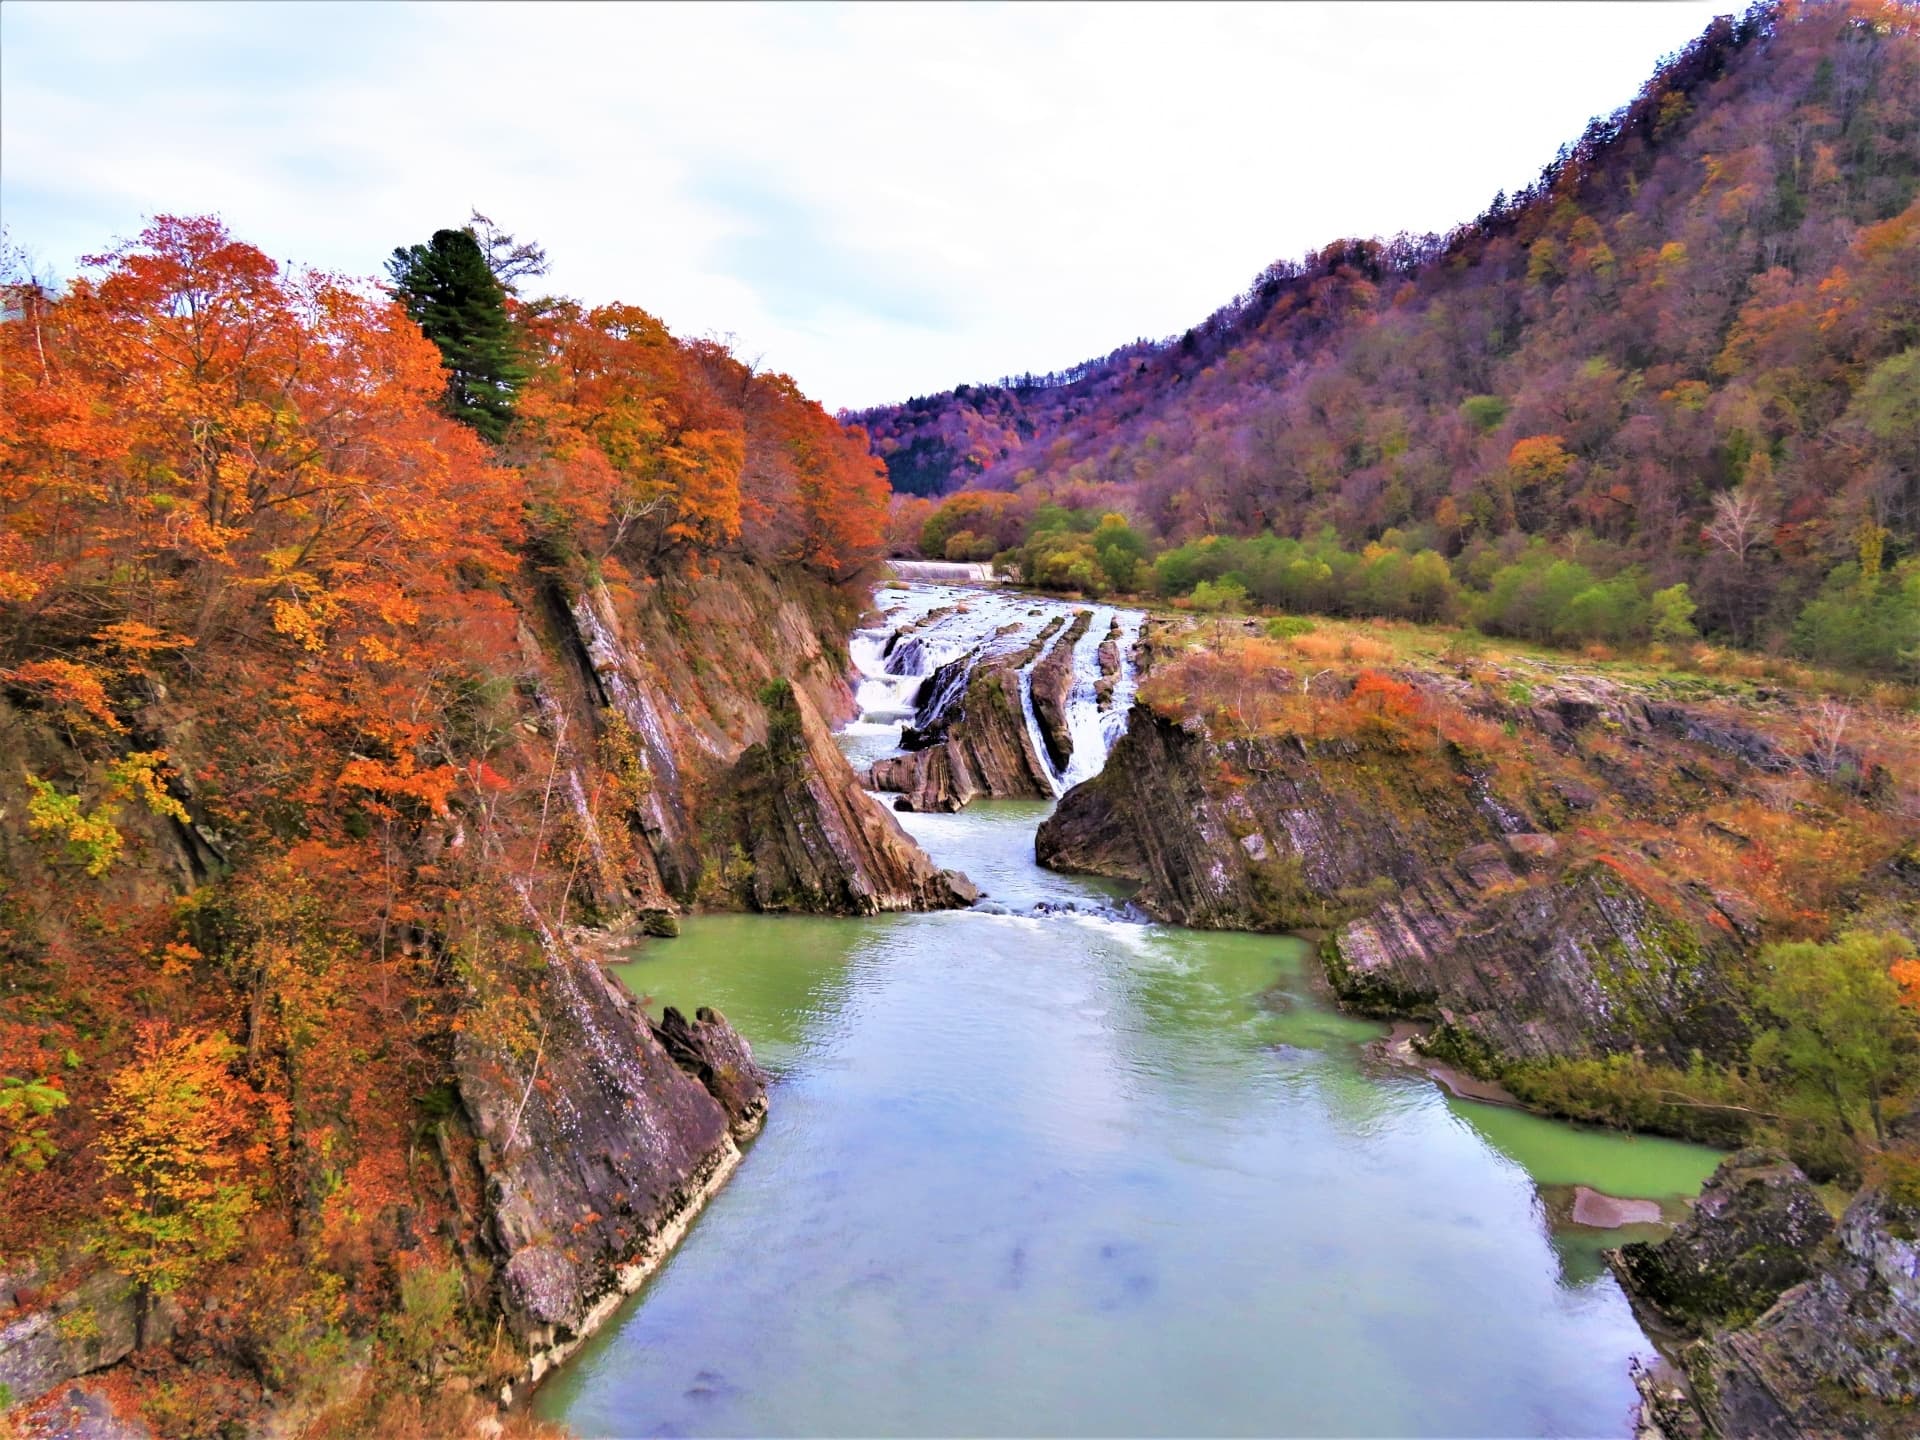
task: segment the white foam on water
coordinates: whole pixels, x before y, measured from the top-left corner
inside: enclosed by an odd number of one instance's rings
[[[1100,774],[1106,760],[1110,740],[1098,702],[1098,684],[1101,677],[1098,653],[1112,625],[1115,612],[1109,607],[1096,608],[1085,632],[1075,643],[1072,658],[1072,687],[1065,716],[1073,746],[1066,771],[1060,778],[1062,791]]]
[[[1138,681],[1133,656],[1146,617],[1140,612],[1108,606],[1089,607],[1022,594],[975,589],[935,580],[908,580],[903,572],[902,581],[884,586],[874,596],[881,623],[856,630],[849,643],[859,715],[844,731],[862,737],[898,730],[920,713],[931,719],[958,701],[979,659],[1023,650],[1052,622],[1092,609],[1088,630],[1073,644],[1072,681],[1065,717],[1074,750],[1064,771],[1053,768],[1032,701],[1031,672],[1062,641],[1065,626],[1018,672],[1022,718],[1048,784],[1055,796],[1101,772],[1113,742],[1122,734]],[[1099,703],[1100,649],[1117,622],[1121,662],[1106,705]],[[955,667],[938,693],[921,696],[926,681],[944,666],[971,657],[972,663]],[[906,565],[931,566],[934,562],[898,562],[897,573]],[[969,568],[943,564],[941,572]]]
[[[1053,794],[1057,796],[1063,793],[1065,788],[1060,775],[1055,771],[1037,715],[1032,693],[1032,672],[1062,641],[1067,627],[1063,626],[1050,637],[1031,661],[1018,671],[1020,700],[1029,743]]]

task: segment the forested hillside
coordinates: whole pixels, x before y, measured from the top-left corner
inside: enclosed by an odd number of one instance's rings
[[[1561,150],[1533,185],[1445,235],[1344,241],[1262,272],[1247,291],[1179,338],[1128,346],[1066,373],[969,387],[859,414],[900,491],[923,496],[967,487],[1006,496],[969,502],[927,537],[950,554],[978,559],[1017,547],[1030,580],[1078,589],[1129,588],[1154,580],[1171,595],[1224,578],[1268,603],[1348,613],[1469,616],[1535,639],[1619,641],[1702,632],[1866,668],[1913,671],[1920,623],[1920,18],[1909,4],[1768,2],[1716,21],[1623,107]],[[1159,577],[1138,573],[1142,556],[1209,536],[1264,538],[1259,546],[1196,554]],[[927,507],[907,505],[895,539],[915,546]],[[1423,598],[1407,599],[1412,560],[1430,550]],[[1133,534],[1100,543],[1092,531],[1112,511]]]
[[[680,342],[644,310],[515,296],[510,237],[452,229],[395,260],[400,304],[372,284],[283,269],[210,218],[161,218],[60,292],[15,280],[0,331],[0,1307],[12,1402],[151,1340],[129,1385],[161,1434],[222,1434],[275,1407],[333,1434],[449,1434],[463,1425],[459,1394],[515,1379],[538,1343],[505,1218],[545,1107],[591,1117],[677,1093],[657,1075],[636,1089],[619,1067],[652,1054],[644,1022],[597,1013],[565,937],[569,923],[647,916],[656,929],[692,898],[727,899],[726,836],[709,833],[728,761],[768,728],[756,690],[789,678],[782,711],[844,690],[842,638],[859,602],[840,588],[879,552],[886,485],[866,446],[779,375],[755,373],[717,344]],[[562,1265],[579,1261],[585,1304],[661,1218],[638,1193],[604,1217],[576,1205]],[[565,1093],[562,1048],[598,1073],[610,1096]],[[651,1134],[642,1118],[608,1131],[615,1154]]]

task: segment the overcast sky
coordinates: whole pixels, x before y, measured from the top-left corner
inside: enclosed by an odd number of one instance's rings
[[[1630,99],[1661,56],[1687,43],[1725,3],[1150,5],[539,5],[48,4],[9,0],[0,9],[0,213],[12,239],[59,276],[154,213],[220,213],[237,234],[280,258],[374,276],[392,249],[481,210],[551,253],[553,292],[642,304],[682,334],[721,334],[833,408],[892,400],[1010,373],[1063,367],[1141,335],[1167,336],[1203,318],[1270,262],[1342,236],[1445,229],[1531,177],[1587,120]]]

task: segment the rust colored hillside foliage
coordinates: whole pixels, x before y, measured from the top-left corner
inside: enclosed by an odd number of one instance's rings
[[[445,1315],[484,1316],[484,1281],[462,1257],[467,1216],[427,1138],[449,1106],[449,1046],[462,1029],[512,1051],[535,1051],[540,925],[563,915],[583,840],[549,811],[558,739],[539,711],[541,593],[598,573],[638,589],[734,556],[830,585],[858,577],[880,548],[886,485],[866,446],[779,375],[755,373],[716,344],[682,342],[633,306],[526,305],[515,313],[531,369],[518,424],[497,450],[443,415],[441,356],[400,308],[371,285],[280,267],[211,218],[162,218],[60,293],[12,284],[0,333],[0,1091],[0,1251],[53,1278],[105,1260],[178,1315],[171,1355],[187,1368],[146,1392],[162,1428],[204,1430],[313,1377],[449,1276]],[[379,1354],[430,1372],[466,1341],[457,1324],[417,1353],[383,1340]],[[385,1421],[360,1411],[343,1434],[439,1426],[408,1398]],[[482,1348],[460,1362],[479,1379],[492,1362]],[[380,1361],[366,1384],[391,1399]]]

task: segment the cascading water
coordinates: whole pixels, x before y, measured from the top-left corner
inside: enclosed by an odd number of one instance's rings
[[[990,564],[961,562],[896,560],[890,562],[896,578],[903,583],[964,584],[982,584],[993,583],[995,579]]]
[[[1017,653],[1058,622],[1056,631],[1019,672],[1021,708],[1026,731],[1055,795],[1100,773],[1112,743],[1122,734],[1138,680],[1133,656],[1145,619],[1142,612],[1106,606],[1094,607],[1086,631],[1073,643],[1073,683],[1065,714],[1073,751],[1065,770],[1054,771],[1032,699],[1032,671],[1061,643],[1072,619],[1087,608],[1031,596],[942,584],[912,583],[885,587],[875,596],[882,623],[856,632],[850,646],[861,714],[846,732],[871,743],[898,737],[902,725],[916,717],[924,724],[946,713],[963,695],[974,666],[983,659]],[[1103,701],[1101,649],[1116,633],[1117,667]],[[938,690],[925,688],[937,676]]]
[[[1111,723],[1115,714],[1112,697],[1102,709],[1099,692],[1102,673],[1099,654],[1123,613],[1133,621],[1132,638],[1137,639],[1141,616],[1136,612],[1119,612],[1103,606],[1093,612],[1091,622],[1074,647],[1072,659],[1073,688],[1068,702],[1067,719],[1073,749],[1059,787],[1062,792],[1098,774],[1103,769],[1108,751],[1118,732]],[[1121,679],[1131,673],[1131,638],[1120,641],[1120,670],[1114,679],[1113,698],[1119,695]],[[1125,710],[1120,708],[1121,724],[1123,728]],[[1127,627],[1121,623],[1123,637]]]
[[[850,641],[850,655],[857,677],[856,700],[860,707],[859,724],[896,724],[913,714],[915,695],[923,681],[923,676],[916,671],[897,672],[889,669],[886,654],[886,632],[860,631]]]
[[[1063,623],[1045,642],[1033,659],[1020,668],[1019,675],[1019,695],[1028,740],[1052,791],[1056,796],[1064,792],[1061,776],[1054,769],[1041,727],[1033,698],[1032,683],[1033,672],[1061,642],[1068,625]]]

